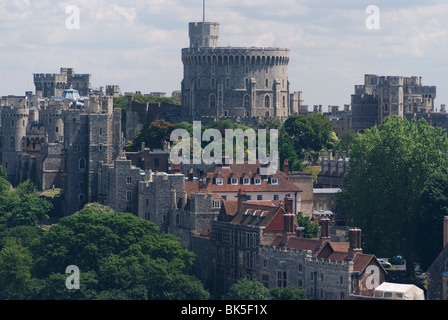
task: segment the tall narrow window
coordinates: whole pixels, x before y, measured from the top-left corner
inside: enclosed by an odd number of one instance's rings
[[[10,147],[13,148],[15,147],[15,139],[16,138],[12,137],[10,139]]]
[[[265,108],[270,108],[270,98],[267,94],[265,97]]]
[[[216,106],[216,99],[215,95],[212,94],[210,97],[210,108],[215,108]]]
[[[86,160],[83,158],[82,157],[79,161],[79,168],[80,170],[84,170],[86,167]]]
[[[244,98],[243,102],[244,108],[248,109],[249,107],[250,99],[248,95],[245,95]]]

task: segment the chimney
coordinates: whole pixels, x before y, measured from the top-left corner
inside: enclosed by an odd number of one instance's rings
[[[448,216],[444,216],[443,223],[443,247],[445,247],[448,243]]]
[[[350,242],[349,251],[351,253],[359,252],[361,253],[362,252],[361,245],[361,230],[358,228],[353,228],[349,229],[349,244]]]
[[[287,233],[294,233],[294,218],[295,218],[294,214],[290,213],[284,213],[284,231]]]
[[[284,201],[284,209],[285,213],[289,214],[293,214],[294,216],[293,207],[293,199],[289,194],[285,196]]]
[[[289,164],[287,159],[285,159],[284,162],[283,166],[283,170],[284,174],[288,176],[289,174]]]
[[[238,212],[240,211],[243,203],[247,201],[247,195],[243,189],[239,189],[239,191],[237,197]]]
[[[193,181],[193,169],[191,169],[188,174],[188,181]]]
[[[320,238],[323,239],[330,239],[329,228],[330,223],[330,219],[325,217],[323,218],[321,218],[319,222],[320,224],[321,234]]]

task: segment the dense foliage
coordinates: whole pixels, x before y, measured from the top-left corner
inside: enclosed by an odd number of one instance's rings
[[[427,237],[433,230],[431,226],[434,221],[440,220],[441,215],[445,213],[446,199],[440,194],[444,189],[439,181],[445,179],[443,175],[435,175],[438,169],[448,166],[448,140],[446,132],[441,128],[430,126],[425,120],[411,121],[398,117],[388,117],[378,128],[374,127],[355,137],[350,154],[350,169],[343,181],[343,191],[341,195],[341,207],[352,220],[353,225],[363,229],[363,248],[368,252],[374,253],[378,256],[390,256],[401,253],[407,260],[408,275],[413,275],[414,261],[426,260],[418,249],[422,237]],[[429,213],[427,206],[436,206]],[[433,202],[432,197],[437,197],[438,202]],[[439,189],[435,190],[432,185],[437,185]]]
[[[181,248],[178,239],[171,235],[160,232],[153,223],[126,213],[117,213],[109,208],[96,204],[90,204],[74,215],[63,218],[48,230],[39,230],[35,227],[26,229],[12,228],[0,234],[2,247],[0,254],[0,297],[4,299],[108,299],[131,300],[148,299],[154,300],[195,299],[209,299],[209,294],[198,280],[188,274],[194,260],[194,254]],[[66,286],[66,267],[76,265],[80,271],[80,289],[69,290]]]
[[[242,278],[231,286],[226,296],[226,299],[231,300],[308,300],[306,293],[303,289],[294,288],[290,287],[276,287],[271,289],[267,289],[263,284],[256,280],[250,280]]]

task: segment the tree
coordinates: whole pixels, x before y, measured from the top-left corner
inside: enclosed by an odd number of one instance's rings
[[[87,292],[82,293],[81,297],[104,299],[184,299],[209,299],[209,294],[198,280],[188,274],[194,260],[194,254],[181,248],[179,241],[172,235],[163,233],[152,223],[127,213],[117,213],[107,207],[97,204],[90,204],[74,215],[62,218],[59,222],[32,244],[31,249],[34,259],[34,273],[43,283],[40,298],[57,299],[61,290],[65,290],[61,284],[53,290],[51,283],[63,277],[66,267],[70,265],[76,265],[82,274],[87,273],[90,286],[84,288]]]
[[[333,126],[327,117],[321,114],[310,114],[308,115],[292,115],[286,120],[281,129],[279,143],[281,147],[281,158],[288,159],[292,164],[295,159],[291,157],[295,156],[302,161],[307,156],[316,160],[321,150],[326,149],[333,146],[335,141],[333,130]],[[294,153],[290,150],[295,150],[295,155]]]
[[[444,167],[436,168],[434,173],[429,177],[422,194],[419,208],[415,222],[418,227],[416,234],[415,248],[417,255],[417,259],[422,270],[426,270],[435,259],[442,249],[443,227],[443,217],[448,215],[448,168]]]
[[[447,166],[448,140],[446,133],[443,129],[432,127],[424,120],[414,120],[410,121],[397,117],[389,117],[377,128],[375,127],[355,136],[350,154],[350,169],[344,178],[342,192],[340,196],[341,208],[352,221],[353,225],[363,229],[363,246],[367,251],[372,252],[379,256],[386,255],[402,254],[407,260],[407,271],[409,276],[414,275],[414,265],[415,257],[418,253],[415,249],[417,234],[422,231],[417,224],[423,188],[437,168]]]
[[[250,280],[243,278],[231,286],[227,294],[227,299],[230,300],[272,300],[268,289],[262,285],[259,281],[255,280]]]
[[[305,290],[299,288],[287,287],[276,287],[272,289],[271,288],[270,293],[271,295],[274,300],[309,300],[309,299],[305,291]]]
[[[151,123],[147,127],[140,130],[135,134],[133,142],[133,147],[140,147],[143,141],[145,142],[145,146],[153,149],[158,148],[162,148],[164,141],[170,141],[170,136],[171,132],[175,129],[175,125],[171,123],[164,120],[156,120]]]
[[[309,217],[305,217],[303,216],[303,212],[299,212],[296,216],[297,221],[300,227],[304,227],[304,229],[302,235],[303,238],[315,238],[319,237],[319,225],[316,223],[311,222]]]
[[[36,287],[36,281],[31,277],[32,259],[29,250],[22,245],[19,239],[15,238],[9,238],[0,252],[0,299],[17,300],[27,299],[34,291]]]

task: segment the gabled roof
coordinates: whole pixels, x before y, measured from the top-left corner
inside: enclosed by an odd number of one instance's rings
[[[227,182],[230,177],[237,178],[246,177],[250,178],[261,177],[258,170],[262,167],[260,163],[254,164],[245,163],[243,164],[230,164],[229,167],[223,167],[219,165],[216,165],[211,169],[201,178],[205,178],[205,183],[201,188],[198,183],[187,189],[197,188],[198,192],[208,191],[209,193],[216,192],[238,192],[242,186],[246,192],[301,192],[302,190],[289,180],[283,172],[278,171],[274,175],[265,177],[267,179],[261,179],[261,184],[257,185],[252,182],[248,185],[243,185],[240,180],[235,186]],[[215,185],[212,181],[218,177],[223,178],[223,185]],[[274,177],[278,179],[278,184],[273,184],[269,183],[269,178]],[[196,181],[186,181],[185,185],[191,184]]]

